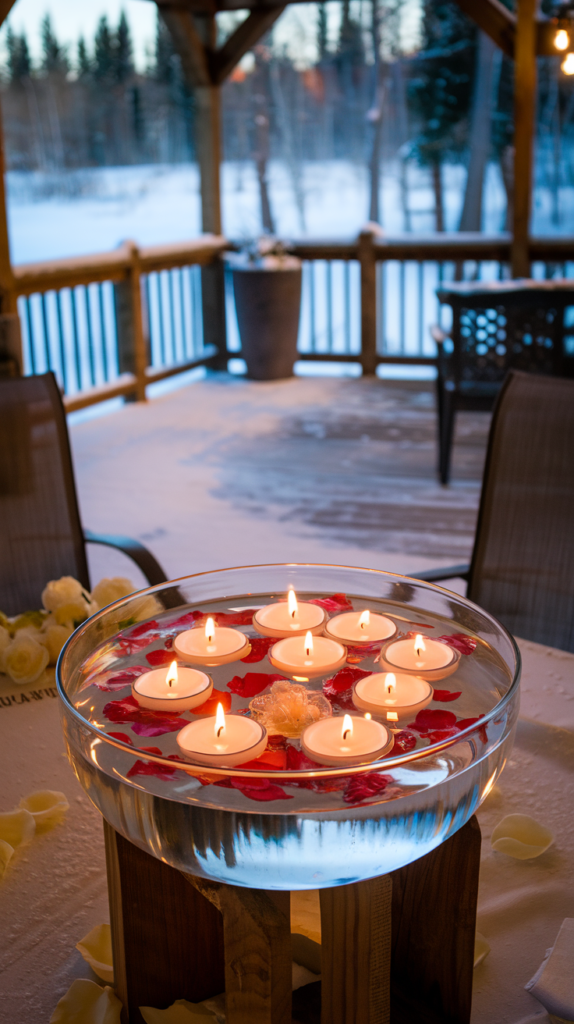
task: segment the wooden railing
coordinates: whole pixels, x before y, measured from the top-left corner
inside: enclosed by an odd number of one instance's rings
[[[206,235],[188,243],[140,248],[129,242],[115,251],[92,256],[16,266],[13,271],[18,298],[26,373],[54,369],[64,390],[66,406],[70,411],[118,396],[143,400],[148,385],[202,364],[227,366],[225,330],[213,330],[213,322],[225,324],[220,310],[214,312],[210,274],[220,273],[223,254],[234,246],[221,237]],[[384,363],[434,364],[436,356],[428,326],[445,320],[449,312],[439,306],[435,291],[439,284],[453,277],[491,279],[509,276],[511,238],[506,235],[461,234],[386,238],[364,230],[355,241],[295,241],[286,248],[303,260],[303,293],[298,356],[304,360],[360,364],[363,373],[372,374]],[[530,242],[534,276],[574,276],[574,240],[539,238]],[[233,330],[233,303],[228,291],[231,350],[239,346]],[[206,334],[217,342],[205,344]]]

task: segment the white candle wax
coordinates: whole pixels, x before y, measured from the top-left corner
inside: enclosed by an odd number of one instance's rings
[[[429,704],[433,697],[433,689],[430,683],[420,677],[403,673],[389,673],[377,672],[360,680],[354,685],[352,701],[359,710],[366,711],[384,718],[390,724],[415,717],[417,713]]]
[[[132,694],[141,706],[154,710],[170,711],[174,712],[188,710],[205,702],[211,694],[213,687],[212,679],[205,673],[194,669],[178,666],[177,671],[177,678],[169,685],[170,670],[163,667],[148,671],[132,682]]]
[[[393,737],[389,730],[379,722],[361,717],[347,715],[327,718],[314,723],[306,728],[301,737],[301,745],[304,752],[309,758],[321,764],[347,766],[374,761],[385,754],[394,742]],[[345,728],[351,721],[351,730]]]
[[[267,746],[267,732],[259,723],[245,716],[233,714],[226,714],[224,719],[225,723],[219,735],[215,717],[200,718],[184,727],[177,735],[177,744],[182,754],[188,759],[198,764],[227,767],[233,767],[259,757]]]
[[[385,616],[365,610],[344,613],[330,619],[326,624],[325,633],[329,636],[344,643],[357,644],[369,644],[388,640],[396,634],[397,630],[396,624]]]
[[[309,678],[337,670],[345,664],[347,655],[346,648],[341,644],[333,640],[323,637],[312,636],[308,633],[304,636],[289,637],[281,640],[274,644],[269,653],[269,659],[272,665],[282,671],[301,678]]]
[[[299,602],[292,590],[287,600],[270,604],[259,609],[253,615],[253,626],[262,635],[281,638],[282,637],[302,635],[309,631],[313,632],[321,632],[325,623],[326,613],[320,606],[305,602]]]
[[[228,663],[246,657],[251,648],[248,638],[240,631],[232,628],[213,625],[213,620],[207,620],[212,622],[212,628],[202,625],[196,626],[177,635],[174,640],[174,650],[181,659],[191,663],[212,666]]]
[[[383,647],[380,660],[381,668],[390,672],[400,671],[417,675],[429,681],[439,680],[453,673],[458,666],[460,656],[457,651],[438,641],[426,637],[417,637],[396,641],[392,641]]]

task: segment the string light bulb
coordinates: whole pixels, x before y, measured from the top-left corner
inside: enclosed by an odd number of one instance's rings
[[[574,53],[569,51],[561,65],[562,71],[567,75],[574,75]]]
[[[554,45],[557,50],[561,51],[565,51],[568,47],[570,43],[569,33],[563,28],[558,30],[554,38]]]

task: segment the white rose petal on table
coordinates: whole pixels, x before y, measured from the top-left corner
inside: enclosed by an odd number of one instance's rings
[[[543,854],[555,841],[552,832],[529,815],[514,813],[506,816],[495,828],[491,837],[491,845],[495,851],[503,853],[520,860],[533,859]]]
[[[569,1021],[574,1020],[574,918],[567,918],[563,922],[554,945],[551,949],[547,950],[546,955],[539,969],[525,987],[542,1005],[551,1014],[560,1020]]]
[[[176,1001],[169,1007],[163,1010],[149,1007],[139,1007],[142,1016],[146,1024],[204,1024],[215,1023],[217,1019],[216,1014],[201,1003],[197,1004],[182,999]]]
[[[28,844],[34,837],[36,829],[36,823],[33,815],[27,810],[21,808],[10,811],[0,813],[0,839],[9,844],[13,849]]]
[[[31,814],[35,821],[37,833],[45,832],[62,822],[69,808],[68,800],[63,792],[48,790],[38,790],[21,799],[20,807]]]
[[[474,955],[473,967],[476,968],[482,963],[490,952],[491,948],[487,940],[481,933],[477,931],[475,936]]]
[[[0,840],[0,881],[2,880],[14,854],[14,848],[9,843],[4,840]]]
[[[105,923],[96,926],[76,944],[76,948],[97,976],[106,983],[113,984],[114,978],[111,933],[111,926]]]
[[[121,1018],[122,1004],[110,987],[103,988],[91,980],[83,979],[76,979],[72,984],[67,992],[59,1001],[49,1020],[49,1024],[96,1024],[120,1024]]]

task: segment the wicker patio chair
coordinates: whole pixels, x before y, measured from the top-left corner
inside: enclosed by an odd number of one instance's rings
[[[82,529],[80,518],[65,414],[56,379],[51,372],[44,375],[0,379],[0,610],[9,615],[41,607],[41,593],[48,581],[66,575],[76,577],[88,591],[90,584],[86,554],[86,542],[108,545],[125,553],[137,564],[151,585],[165,582],[167,578],[153,555],[137,541],[121,536],[96,534]]]
[[[452,328],[449,335],[436,326],[430,330],[438,348],[437,398],[439,442],[439,475],[443,485],[448,482],[456,410],[491,410],[506,374],[511,369],[544,374],[574,376],[574,323],[569,327],[567,309],[574,306],[574,282],[570,280],[539,281],[516,280],[503,282],[469,282],[453,283],[437,290],[438,301],[452,306]]]
[[[468,581],[467,596],[497,617],[515,635],[574,653],[574,380],[511,371],[507,377],[498,398],[491,425],[473,553],[470,564],[417,573],[415,578],[435,582],[461,576]]]

